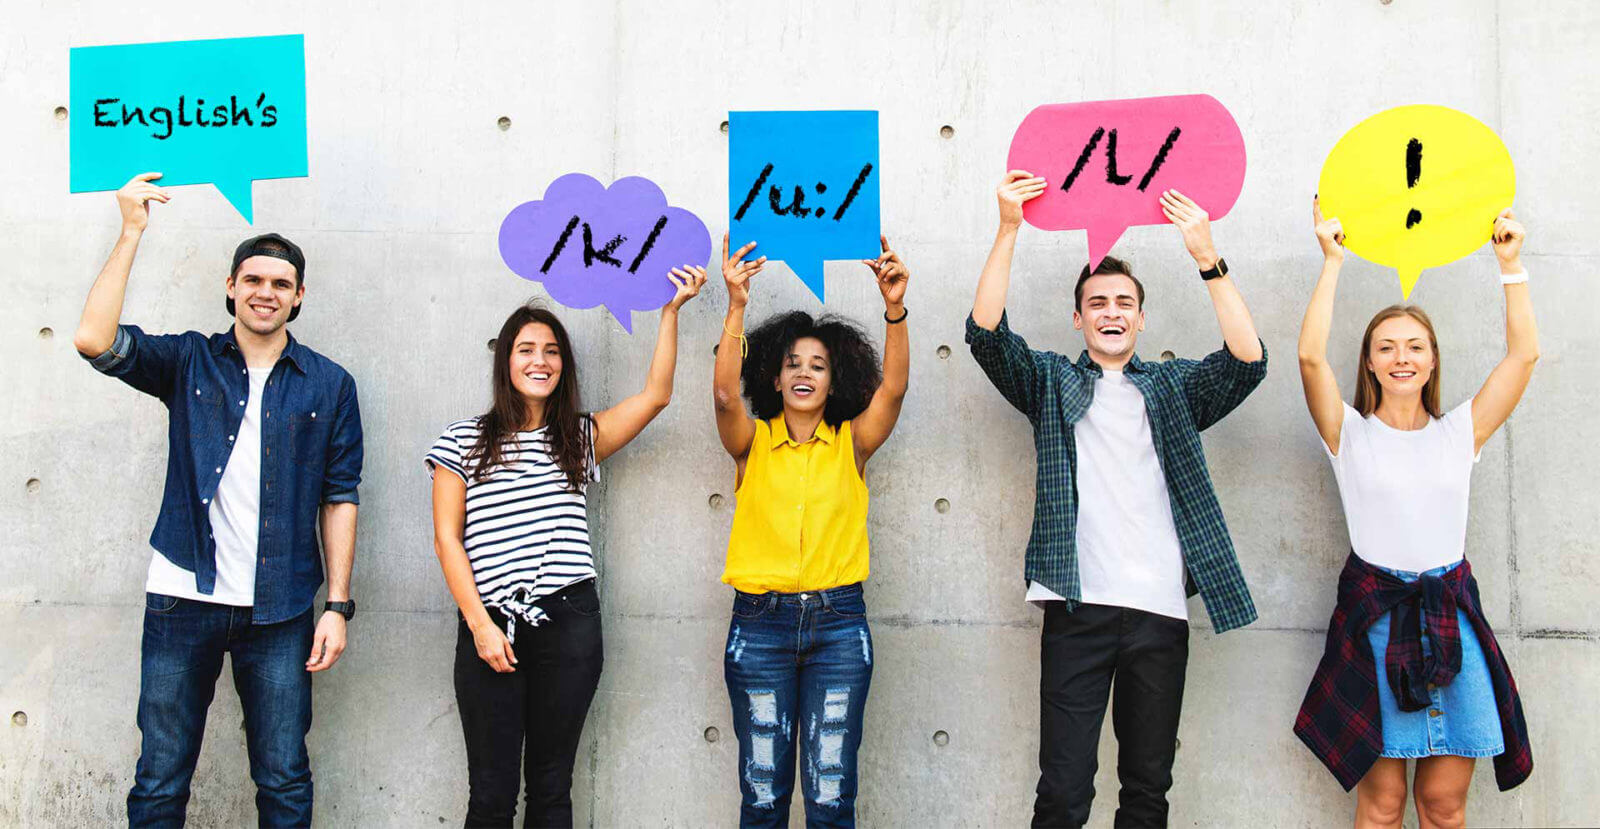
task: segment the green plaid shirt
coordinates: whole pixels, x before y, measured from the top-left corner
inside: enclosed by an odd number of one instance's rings
[[[1264,343],[1262,359],[1246,364],[1223,347],[1202,360],[1177,359],[1151,364],[1134,356],[1125,368],[1126,376],[1144,397],[1157,456],[1164,472],[1177,533],[1189,578],[1189,595],[1199,590],[1217,633],[1246,625],[1258,618],[1208,473],[1199,434],[1237,407],[1264,379],[1267,363]],[[1084,352],[1075,363],[1058,353],[1031,350],[1024,339],[1010,330],[1004,314],[994,332],[978,326],[969,314],[965,337],[978,364],[1007,401],[1029,418],[1034,430],[1037,459],[1036,497],[1033,523],[1025,560],[1025,579],[1037,582],[1066,599],[1070,610],[1082,599],[1076,549],[1077,502],[1074,424],[1086,415],[1101,368]]]

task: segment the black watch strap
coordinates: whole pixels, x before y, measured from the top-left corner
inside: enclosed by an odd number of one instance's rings
[[[336,612],[342,615],[347,621],[352,619],[355,614],[356,606],[356,602],[353,599],[341,602],[329,601],[325,603],[325,611],[329,611]]]
[[[1211,268],[1199,272],[1202,279],[1207,281],[1223,277],[1228,274],[1228,269],[1226,265],[1225,260],[1219,257],[1215,265]]]

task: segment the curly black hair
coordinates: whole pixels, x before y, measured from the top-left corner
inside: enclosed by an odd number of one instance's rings
[[[824,421],[835,428],[864,411],[883,379],[878,353],[865,331],[852,320],[831,314],[815,318],[802,310],[772,316],[747,334],[749,352],[741,371],[743,393],[758,419],[768,420],[783,412],[783,399],[774,382],[790,349],[798,339],[809,337],[819,340],[826,348],[832,376],[829,394],[823,412]]]

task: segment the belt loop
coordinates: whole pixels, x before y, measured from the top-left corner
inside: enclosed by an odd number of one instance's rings
[[[826,589],[818,592],[823,609],[833,610],[833,602],[832,589]]]

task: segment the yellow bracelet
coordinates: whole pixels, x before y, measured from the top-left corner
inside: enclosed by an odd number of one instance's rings
[[[724,328],[724,333],[730,336],[737,338],[741,344],[741,359],[748,359],[748,343],[746,335],[742,333],[736,333],[729,330],[725,323]]]

